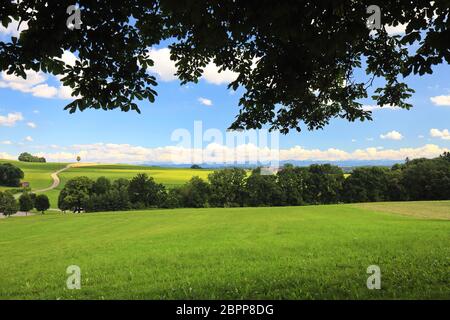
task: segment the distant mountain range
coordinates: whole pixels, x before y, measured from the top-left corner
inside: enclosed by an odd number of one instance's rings
[[[355,167],[368,166],[383,166],[390,167],[397,163],[404,163],[403,160],[354,160],[340,161],[313,161],[308,160],[306,161],[280,161],[279,166],[283,166],[285,164],[292,164],[296,166],[308,166],[314,164],[330,164],[335,165],[341,167],[344,171],[348,171]],[[235,165],[231,164],[208,164],[198,164],[200,167],[210,169],[230,167],[253,168],[260,166],[267,166],[267,163],[255,164],[239,164]],[[180,164],[173,164],[154,162],[151,163],[147,162],[142,165],[151,166],[169,167],[176,168],[187,168],[191,167],[192,163]]]

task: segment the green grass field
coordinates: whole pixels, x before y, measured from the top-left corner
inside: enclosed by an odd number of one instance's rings
[[[51,177],[51,173],[63,168],[68,164],[66,163],[33,163],[16,161],[8,160],[0,160],[0,164],[5,163],[10,163],[24,171],[25,175],[23,181],[30,182],[30,187],[34,190],[44,189],[45,188],[51,186],[53,181]],[[0,192],[12,188],[8,187],[0,186]]]
[[[413,299],[450,299],[450,201],[438,202],[399,203],[397,207],[407,206],[400,215],[387,212],[381,207],[368,208],[364,205],[340,205],[269,208],[201,209],[155,210],[149,211],[69,215],[58,213],[43,216],[15,217],[0,220],[0,299],[214,299],[218,298],[229,299]],[[66,268],[70,265],[79,265],[82,275],[82,290],[66,290]],[[367,268],[370,264],[381,267],[381,290],[367,290]],[[446,214],[446,220],[425,216],[438,207]]]

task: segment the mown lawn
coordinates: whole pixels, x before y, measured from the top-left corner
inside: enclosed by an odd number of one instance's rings
[[[332,205],[276,208],[193,209],[89,214],[55,214],[44,216],[0,219],[0,298],[5,299],[185,299],[325,299],[397,299],[401,298],[450,299],[450,222],[446,220],[426,219],[371,210],[353,205]],[[70,265],[79,265],[82,273],[82,290],[66,290],[66,268]],[[370,264],[381,267],[381,290],[367,290],[367,268]],[[426,210],[432,211],[436,204],[428,201]],[[450,211],[449,202],[443,202]]]

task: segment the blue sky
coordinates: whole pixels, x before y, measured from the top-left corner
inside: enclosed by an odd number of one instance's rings
[[[213,65],[208,67],[205,75],[198,84],[183,86],[173,76],[173,63],[168,60],[168,50],[162,46],[151,51],[155,61],[155,69],[151,70],[157,77],[159,84],[157,88],[158,96],[155,103],[144,102],[140,103],[142,114],[131,112],[87,110],[70,115],[62,109],[69,103],[67,90],[61,86],[57,78],[50,75],[32,74],[26,81],[0,74],[0,158],[13,158],[25,151],[46,156],[49,160],[69,162],[80,153],[85,161],[115,162],[168,162],[167,153],[173,154],[171,147],[178,143],[170,139],[174,130],[184,128],[193,133],[194,121],[202,121],[203,130],[214,128],[219,130],[224,134],[238,112],[238,100],[241,92],[229,92],[226,85],[233,77],[232,73],[219,74]],[[374,121],[350,123],[344,120],[336,119],[322,130],[295,132],[279,137],[279,147],[282,151],[282,160],[358,160],[404,159],[405,155],[412,158],[421,156],[432,157],[450,148],[450,66],[442,65],[435,68],[432,75],[410,77],[406,81],[416,92],[410,101],[415,107],[410,110],[377,109],[373,111]],[[368,99],[360,102],[369,107],[375,103]],[[76,57],[67,54],[64,60],[68,62]],[[8,31],[3,28],[1,37],[9,36]],[[207,147],[208,142],[204,142],[202,147]]]

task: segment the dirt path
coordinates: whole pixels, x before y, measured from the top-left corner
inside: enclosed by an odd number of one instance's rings
[[[46,192],[52,190],[56,188],[60,185],[60,179],[58,175],[63,172],[71,168],[75,168],[80,167],[98,165],[95,163],[72,163],[61,169],[51,174],[53,181],[52,185],[50,187],[38,190],[33,190],[33,193],[41,193]]]
[[[58,175],[62,172],[67,170],[72,167],[71,166],[70,164],[65,167],[51,174],[51,176],[53,180],[53,182],[51,186],[43,189],[37,190],[33,190],[33,193],[41,193],[49,191],[58,187],[60,183],[60,179]]]
[[[71,168],[83,167],[90,166],[94,166],[99,164],[97,163],[71,163],[73,164],[69,164],[65,167],[57,171],[52,173],[51,176],[53,180],[53,182],[51,186],[43,189],[37,190],[32,190],[33,193],[41,193],[46,192],[52,190],[56,188],[60,185],[61,181],[58,175],[63,172]],[[35,215],[32,213],[19,212],[11,216],[21,217]],[[13,196],[17,199],[20,197],[21,193],[18,193]],[[0,214],[0,219],[5,217],[1,212]],[[49,209],[51,210],[55,210],[59,211],[59,209]]]

